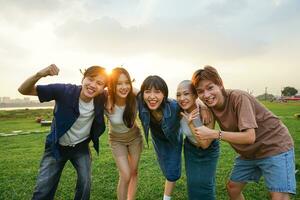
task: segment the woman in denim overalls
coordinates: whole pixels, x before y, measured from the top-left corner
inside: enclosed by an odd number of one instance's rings
[[[195,135],[194,128],[202,126],[203,124],[199,114],[199,108],[197,104],[197,93],[190,80],[185,80],[180,83],[177,88],[176,98],[178,103],[183,111],[182,113],[183,117],[180,122],[181,126],[181,130],[182,134],[186,136],[184,140],[184,154],[186,175],[187,179],[188,199],[191,200],[195,200],[199,199],[204,200],[212,200],[216,199],[215,194],[215,180],[217,163],[219,155],[219,141],[214,139],[206,140],[201,140]],[[214,122],[205,125],[211,128],[214,128]]]
[[[154,147],[161,171],[162,171],[166,179],[164,193],[164,199],[170,199],[171,194],[176,182],[181,177],[181,166],[182,136],[179,132],[180,126],[180,110],[179,106],[175,100],[168,99],[168,87],[164,80],[158,76],[148,76],[142,84],[140,93],[138,95],[139,114],[143,127],[147,143],[148,143],[149,129],[151,130],[152,142]]]

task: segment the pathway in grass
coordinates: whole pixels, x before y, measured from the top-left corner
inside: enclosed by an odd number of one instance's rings
[[[20,130],[16,130],[8,133],[1,133],[0,131],[0,137],[4,137],[15,136],[21,135],[36,134],[47,133],[50,131],[48,130],[32,130],[28,131],[28,130],[26,131]]]

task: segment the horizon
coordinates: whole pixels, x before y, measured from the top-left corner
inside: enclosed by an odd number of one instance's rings
[[[122,65],[129,71],[131,78],[136,80],[134,86],[138,88],[147,76],[155,74],[160,76],[167,82],[170,92],[170,97],[175,98],[177,84],[183,80],[190,79],[194,71],[206,65],[211,65],[217,69],[223,80],[226,89],[239,89],[252,92],[254,96],[264,94],[266,86],[269,94],[278,95],[283,88],[288,86],[296,88],[300,93],[300,82],[298,70],[300,66],[298,55],[300,48],[300,2],[296,0],[268,0],[263,1],[243,0],[239,1],[225,0],[210,0],[198,1],[168,0],[162,1],[154,0],[106,1],[86,0],[56,1],[48,0],[42,1],[31,0],[25,2],[21,1],[9,1],[0,3],[0,54],[1,78],[0,95],[15,98],[25,97],[18,93],[17,89],[24,80],[38,71],[53,63],[60,67],[60,75],[41,79],[38,84],[56,83],[54,82],[80,84],[81,76],[79,69],[83,69],[92,65],[99,65],[105,67],[109,70],[114,67]]]
[[[30,101],[39,102],[38,99],[38,97],[36,96],[23,95],[21,96],[16,97],[4,96],[0,96],[0,103],[4,103],[2,102],[2,98],[7,98],[5,97],[11,98],[8,100],[13,100],[11,101],[18,100],[27,101],[28,98]],[[280,94],[276,95],[278,94],[267,93],[263,93],[255,95],[250,92],[252,91],[245,91],[257,98],[259,96],[266,95],[264,94],[272,95],[276,97],[280,97],[282,95]],[[295,88],[298,92],[293,96],[299,96],[300,92],[300,89]],[[169,97],[175,99],[175,96],[171,96]]]

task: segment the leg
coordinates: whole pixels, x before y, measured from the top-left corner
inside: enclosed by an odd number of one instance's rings
[[[187,180],[188,200],[195,200],[199,199],[204,200],[216,200],[215,189],[215,180],[217,163],[219,155],[219,145],[218,141],[214,141],[209,148],[205,149],[198,148],[193,145],[185,138],[184,146],[184,150],[185,166]]]
[[[247,183],[242,183],[234,182],[230,180],[227,184],[227,191],[230,199],[233,200],[244,200],[244,195],[243,197],[242,191],[246,184]]]
[[[176,181],[172,182],[167,180],[165,182],[164,195],[171,197],[173,190],[176,184]]]
[[[289,200],[290,198],[289,197],[289,193],[274,192],[270,192],[271,199],[274,200]]]
[[[70,160],[75,169],[76,169],[77,175],[76,191],[74,199],[76,199],[85,200],[90,198],[91,180],[91,157],[89,148],[88,143],[83,143],[85,144],[79,145],[80,146],[74,148],[70,153],[72,156]]]
[[[295,166],[294,157],[294,149],[289,150],[289,151],[263,159],[262,159],[257,163],[262,171],[263,176],[267,187],[270,193],[272,200],[285,200],[289,199],[289,194],[296,194]]]
[[[116,163],[119,173],[119,180],[117,188],[117,194],[118,200],[126,200],[128,191],[128,188],[130,180],[131,174],[130,167],[128,159],[128,150],[127,146],[121,143],[115,141],[111,141],[111,143],[112,153]]]
[[[43,157],[41,161],[39,172],[37,179],[36,187],[35,188],[32,199],[34,200],[41,199],[54,199],[54,197],[58,184],[62,171],[67,160],[68,159],[66,159],[62,157],[61,158],[57,160],[52,156],[50,147],[46,145],[45,151]]]
[[[179,139],[177,144],[176,146],[172,143],[168,141],[164,140],[162,140],[154,135],[155,134],[151,134],[152,136],[152,141],[156,154],[157,159],[159,163],[160,168],[164,175],[166,179],[165,186],[164,194],[170,199],[170,196],[175,186],[176,181],[181,177],[181,160],[182,142],[182,138]]]
[[[130,165],[129,167],[128,157],[126,156],[119,156],[114,158],[119,171],[119,179],[117,191],[118,200],[126,200],[127,198],[128,189],[130,181],[131,176]]]
[[[262,173],[257,164],[257,160],[244,160],[239,157],[237,157],[235,161],[234,166],[230,179],[227,184],[227,191],[229,196],[231,200],[244,200],[244,195],[243,197],[242,191],[248,182],[253,181],[258,182],[262,174]]]
[[[127,200],[134,200],[137,188],[138,178],[138,166],[140,158],[141,152],[142,152],[143,144],[142,138],[137,138],[138,142],[129,146],[129,153],[128,158],[131,174],[130,180],[128,188],[128,193]]]

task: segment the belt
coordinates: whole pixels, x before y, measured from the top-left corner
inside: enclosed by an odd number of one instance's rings
[[[81,146],[85,145],[89,143],[90,139],[87,139],[81,142],[76,144],[64,145],[59,144],[60,148],[65,149],[70,149]]]

